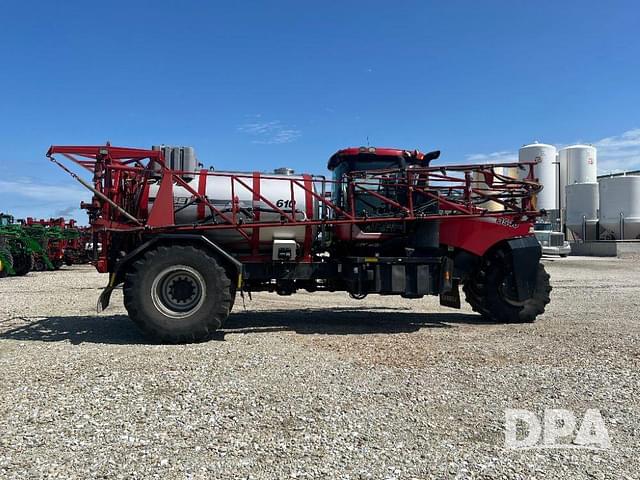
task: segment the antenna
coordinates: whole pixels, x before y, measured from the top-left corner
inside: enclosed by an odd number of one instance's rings
[[[367,147],[368,147],[370,146],[369,141],[369,137],[367,134],[366,139],[367,143]]]

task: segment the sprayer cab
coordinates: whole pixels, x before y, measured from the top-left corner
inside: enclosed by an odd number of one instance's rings
[[[411,203],[415,208],[417,200],[422,208],[425,201],[435,206],[433,200],[426,197],[420,199],[414,192],[398,187],[399,183],[406,183],[408,170],[429,167],[431,161],[439,157],[441,151],[433,151],[425,154],[417,150],[412,151],[388,148],[358,147],[339,150],[329,160],[328,169],[333,172],[333,180],[336,187],[332,197],[335,204],[348,209],[347,201],[351,190],[355,209],[360,215],[370,218],[393,214],[403,215],[405,205]],[[417,187],[427,187],[428,176],[416,176],[415,181]],[[410,203],[408,197],[410,192],[413,197]],[[376,230],[376,227],[369,227],[368,231]],[[382,225],[377,225],[378,230],[384,229]]]
[[[432,151],[425,154],[417,150],[412,151],[389,148],[363,147],[352,147],[340,150],[330,157],[327,167],[330,171],[335,171],[337,167],[347,163],[347,165],[343,167],[344,171],[363,170],[391,169],[395,168],[400,169],[406,168],[412,166],[417,166],[428,167],[432,160],[439,158],[441,151]]]

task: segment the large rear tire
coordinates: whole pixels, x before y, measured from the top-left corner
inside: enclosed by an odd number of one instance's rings
[[[184,343],[206,340],[212,332],[219,328],[227,317],[231,306],[230,281],[225,271],[211,255],[200,249],[189,246],[161,246],[146,253],[134,263],[125,277],[124,290],[124,303],[130,317],[146,335],[163,342]]]
[[[14,255],[14,269],[16,276],[24,276],[32,270],[33,266],[33,256],[29,253],[23,251],[23,252],[17,255]]]
[[[546,306],[549,302],[552,288],[550,284],[550,277],[542,264],[538,265],[535,288],[531,296],[523,301],[518,301],[508,285],[513,283],[512,278],[510,278],[513,274],[507,266],[507,260],[497,254],[488,261],[484,261],[476,273],[462,286],[467,300],[473,310],[481,314],[486,320],[496,323],[529,323],[535,321],[536,317],[544,312]]]

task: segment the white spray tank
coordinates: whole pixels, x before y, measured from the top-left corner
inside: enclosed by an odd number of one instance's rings
[[[274,206],[289,215],[295,214],[296,220],[319,219],[318,202],[305,188],[315,192],[313,178],[309,175],[295,175],[293,169],[282,168],[273,174],[257,172],[211,172],[207,170],[195,170],[193,175],[182,176],[189,182],[189,186],[200,194],[205,195],[208,201],[223,214],[231,218],[233,196],[237,201],[237,220],[246,223],[253,221],[253,214],[257,213],[259,223],[281,223],[282,215]],[[203,203],[191,203],[193,199],[191,192],[181,185],[174,184],[173,189],[175,220],[176,224],[225,223],[220,213],[212,216],[210,209]],[[279,226],[259,229],[258,248],[261,253],[272,252],[273,240],[293,240],[301,244],[305,241],[308,234],[315,239],[316,227],[312,228],[310,233],[304,226]],[[226,248],[232,253],[249,253],[253,247],[253,230],[245,227],[244,231],[252,240],[247,240],[236,229],[208,229],[204,234],[214,242]],[[159,183],[150,185],[149,202],[149,211],[153,206],[159,187]],[[292,193],[295,207],[292,214]],[[234,179],[232,193],[232,176]],[[243,183],[251,189],[244,188]],[[292,184],[291,179],[298,182]],[[272,203],[272,207],[264,198]]]

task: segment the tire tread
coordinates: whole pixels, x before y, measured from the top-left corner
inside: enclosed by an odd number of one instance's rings
[[[168,246],[160,246],[147,252],[133,263],[125,276],[124,289],[124,303],[131,319],[146,335],[162,342],[175,343],[191,343],[205,340],[210,337],[211,333],[219,328],[228,315],[231,304],[230,289],[230,281],[224,269],[218,263],[216,259],[203,250],[192,246],[182,245]],[[143,293],[139,291],[139,286],[146,269],[155,262],[166,256],[178,258],[196,255],[201,262],[209,262],[220,284],[220,302],[216,303],[214,310],[209,313],[204,321],[200,322],[197,327],[188,332],[176,333],[161,329],[145,316],[140,301]]]
[[[536,285],[533,295],[527,299],[522,307],[512,307],[507,309],[503,308],[498,309],[494,301],[491,300],[486,285],[482,284],[475,290],[469,282],[463,284],[463,290],[467,301],[475,312],[481,314],[487,321],[498,323],[530,323],[534,322],[537,316],[544,313],[546,305],[550,302],[550,293],[552,290],[550,283],[550,276],[546,271],[543,265],[539,263],[537,272]],[[481,271],[482,277],[487,278],[486,272]]]

